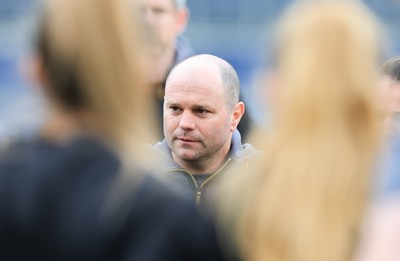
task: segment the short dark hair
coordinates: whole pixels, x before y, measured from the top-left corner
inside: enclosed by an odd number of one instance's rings
[[[390,77],[393,80],[397,82],[400,82],[400,56],[397,56],[390,59],[383,65],[382,70],[383,74]]]

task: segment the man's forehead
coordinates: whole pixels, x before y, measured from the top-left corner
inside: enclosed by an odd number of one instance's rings
[[[164,101],[167,106],[173,106],[186,107],[192,109],[197,109],[201,108],[206,109],[211,109],[215,108],[217,104],[210,99],[209,99],[204,96],[204,98],[202,99],[198,99],[198,95],[196,99],[191,99],[191,96],[183,95],[177,95],[179,96],[171,95],[167,95],[164,97]]]
[[[213,109],[223,107],[226,103],[224,94],[217,91],[212,91],[209,87],[203,88],[200,85],[200,88],[196,88],[194,85],[193,88],[171,88],[166,90],[164,98],[165,103],[167,106],[174,105],[180,107],[184,107],[194,109],[202,108],[205,109]]]
[[[179,69],[172,73],[168,79],[166,83],[166,93],[173,92],[185,92],[190,94],[191,92],[201,94],[206,94],[209,96],[220,96],[224,95],[224,89],[222,81],[220,77],[219,73],[209,68],[202,67],[204,68],[193,68],[195,69],[187,68]]]
[[[214,63],[204,60],[197,59],[193,59],[189,58],[189,59],[184,61],[176,66],[171,72],[169,78],[178,79],[193,78],[193,77],[201,75],[201,76],[205,75],[214,79],[220,79],[220,72],[218,67]],[[211,80],[205,78],[204,81]]]

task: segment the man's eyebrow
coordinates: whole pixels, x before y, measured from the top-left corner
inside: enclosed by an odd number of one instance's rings
[[[179,103],[176,99],[172,99],[168,97],[164,96],[164,102],[170,104],[179,104]]]
[[[201,109],[212,110],[214,107],[210,105],[202,104],[193,104],[195,105],[191,106],[191,109]]]
[[[168,99],[165,103],[167,104],[165,105],[172,106],[180,106],[180,103],[172,101],[168,101]]]

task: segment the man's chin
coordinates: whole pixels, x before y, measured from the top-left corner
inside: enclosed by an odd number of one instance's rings
[[[189,162],[194,161],[198,158],[192,155],[188,155],[184,154],[186,155],[178,155],[178,156],[181,160]]]
[[[187,152],[183,152],[175,154],[178,158],[184,161],[189,162],[194,161],[198,159],[198,156],[193,153]]]

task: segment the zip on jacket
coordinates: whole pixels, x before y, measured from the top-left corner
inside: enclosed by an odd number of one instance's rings
[[[200,206],[199,205],[202,199],[202,192],[205,188],[216,176],[222,172],[222,171],[228,164],[233,159],[229,158],[216,172],[209,177],[200,185],[198,185],[195,179],[193,174],[182,168],[176,168],[166,171],[166,173],[170,172],[174,172],[177,171],[182,172],[186,175],[189,176],[195,186],[196,190],[194,194],[194,195],[196,206]]]

